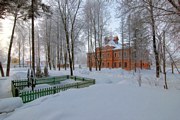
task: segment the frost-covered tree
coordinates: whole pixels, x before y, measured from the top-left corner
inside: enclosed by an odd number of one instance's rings
[[[110,19],[110,15],[108,11],[107,4],[107,2],[106,1],[100,0],[95,1],[87,0],[85,4],[83,12],[84,12],[85,21],[85,34],[87,34],[88,44],[88,52],[92,52],[96,53],[94,54],[96,70],[101,70],[102,58],[102,54],[101,50],[102,48],[103,38],[105,35],[105,31],[107,24],[108,20]],[[89,68],[91,71],[91,57],[89,60],[89,64],[90,68]],[[98,54],[96,49],[98,46],[100,50],[99,54]]]

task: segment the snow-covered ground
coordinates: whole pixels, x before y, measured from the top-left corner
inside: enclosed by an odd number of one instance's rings
[[[20,108],[21,104],[20,100],[16,109],[12,113],[12,109],[9,113],[8,111],[0,113],[0,120],[66,120],[180,120],[180,74],[177,73],[173,75],[169,71],[167,74],[168,85],[169,89],[167,90],[163,89],[164,82],[162,75],[160,79],[155,79],[155,70],[146,70],[138,71],[137,73],[125,71],[121,69],[102,69],[102,71],[97,71],[93,70],[91,73],[86,67],[81,69],[77,69],[74,71],[74,75],[97,79],[96,80],[96,84],[92,86],[86,88],[78,89],[72,89],[59,93],[39,98],[29,103],[25,104]],[[17,79],[26,77],[27,69],[16,69],[11,69],[11,77],[4,80],[0,80],[0,98],[11,97],[10,91],[10,83],[11,79]],[[69,74],[69,70],[65,71],[64,70],[58,71],[53,70],[48,72],[53,76],[64,75]],[[8,106],[11,103],[3,102],[7,100],[3,99],[0,99],[0,106],[2,102]],[[139,78],[141,78],[142,83],[140,88],[138,82]],[[11,98],[8,99],[9,102]],[[12,98],[12,102],[14,101]]]

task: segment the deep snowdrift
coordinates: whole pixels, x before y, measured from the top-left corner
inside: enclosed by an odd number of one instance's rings
[[[6,113],[14,111],[15,109],[21,107],[23,104],[23,102],[21,98],[19,97],[15,97],[11,98],[13,97],[10,98],[0,99],[0,113]]]
[[[152,88],[137,87],[137,86],[121,84],[105,84],[103,85],[95,85],[88,88],[78,89],[73,89],[53,95],[43,97],[32,102],[27,104],[20,108],[15,110],[10,116],[3,120],[179,120],[180,116],[180,92],[177,90],[167,90],[156,88],[152,89]]]

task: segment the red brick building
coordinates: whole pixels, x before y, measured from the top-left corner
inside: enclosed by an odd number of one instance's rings
[[[100,49],[101,48],[96,48],[97,55],[97,59],[95,56],[95,52],[91,53],[87,53],[87,65],[89,68],[90,64],[94,69],[96,65],[96,63],[100,62],[100,55],[101,57],[101,67],[104,68],[122,68],[126,70],[131,70],[137,68],[148,69],[150,68],[149,51],[147,50],[142,50],[139,52],[135,52],[135,50],[131,47],[126,46],[128,45],[124,45],[123,50],[122,49],[122,44],[121,46],[118,42],[118,38],[116,37],[112,40],[106,40],[105,38],[105,45]],[[122,56],[122,50],[124,54]],[[123,56],[124,60],[122,57]]]

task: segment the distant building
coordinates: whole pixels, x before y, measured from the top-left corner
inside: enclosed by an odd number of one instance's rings
[[[19,59],[17,58],[12,58],[11,63],[14,64],[19,64]]]
[[[31,66],[32,65],[32,61],[28,60],[25,60],[25,65],[27,66]],[[45,60],[41,60],[40,63],[41,68],[42,67],[46,66],[46,62],[47,63]],[[36,67],[36,64],[35,65]]]
[[[122,50],[122,45],[118,43],[118,37],[114,37],[113,39],[108,39],[108,37],[105,37],[104,41],[105,45],[103,47],[95,49],[97,53],[97,59],[95,59],[95,54],[94,52],[90,53],[87,53],[87,64],[88,68],[91,64],[92,67],[95,67],[97,61],[100,61],[100,52],[101,54],[101,61],[102,59],[101,67],[104,68],[122,68],[122,64],[123,65],[123,69],[127,70],[131,70],[135,68],[135,65],[137,69],[138,68],[149,69],[150,68],[149,51],[145,49],[138,53],[136,53],[134,48],[129,46],[126,44],[123,45],[123,48],[125,49]],[[122,59],[122,51],[123,51],[124,55],[123,53],[124,58],[123,56],[124,59]]]
[[[15,57],[14,56],[11,60],[11,67],[17,67],[15,66],[19,65],[19,59]]]

